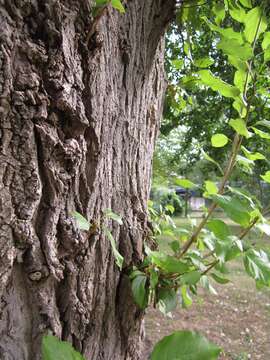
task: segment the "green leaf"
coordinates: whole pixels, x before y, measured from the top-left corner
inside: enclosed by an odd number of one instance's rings
[[[236,160],[239,165],[243,167],[243,169],[242,170],[249,174],[252,174],[254,163],[253,161],[243,156],[239,155],[237,155]]]
[[[165,337],[155,345],[154,349],[151,355],[151,360],[214,360],[218,359],[221,349],[212,343],[211,343],[204,337],[197,332],[185,331],[176,331],[170,335]]]
[[[175,184],[184,188],[189,189],[194,188],[196,187],[196,183],[195,185],[194,183],[187,179],[180,179],[180,178],[175,180]]]
[[[215,20],[216,24],[219,25],[220,25],[220,23],[224,20],[225,16],[225,10],[224,5],[220,3],[216,3],[213,7],[212,10],[215,15],[216,15]]]
[[[253,43],[254,40],[257,32],[257,37],[261,34],[266,30],[267,26],[267,20],[265,16],[263,15],[262,17],[262,11],[260,7],[256,7],[254,8],[248,12],[245,18],[245,27],[244,34],[246,38],[249,43]],[[258,33],[257,30],[260,21],[260,25],[258,31]]]
[[[234,6],[233,3],[230,3],[230,5],[229,12],[232,18],[237,21],[241,23],[243,23],[245,20],[246,13],[244,9],[242,7]]]
[[[262,120],[258,121],[255,125],[258,125],[263,126],[269,129],[270,129],[270,121],[268,120]]]
[[[204,288],[208,290],[211,294],[216,295],[217,295],[217,292],[216,291],[212,286],[209,281],[208,277],[205,275],[203,275],[200,280],[201,283]]]
[[[243,100],[239,97],[238,98],[237,97],[233,103],[233,105],[234,109],[238,111],[239,115],[241,118],[245,118],[247,114],[247,108]]]
[[[242,61],[246,61],[250,59],[253,55],[253,51],[251,46],[247,43],[241,44],[241,41],[240,41],[236,39],[231,39],[222,37],[220,41],[217,46],[218,49],[222,50],[224,54],[232,56],[237,58]]]
[[[205,58],[201,58],[194,61],[194,65],[200,68],[204,68],[208,67],[214,63],[214,60],[208,57],[203,57]]]
[[[213,232],[216,237],[222,239],[226,239],[229,235],[230,237],[231,233],[230,229],[227,224],[223,221],[219,219],[212,219],[208,221],[206,226],[209,230]]]
[[[175,209],[172,205],[168,204],[165,206],[165,209],[171,213],[172,215],[174,213]]]
[[[201,148],[201,152],[205,160],[209,161],[210,162],[211,162],[217,166],[221,174],[223,175],[223,171],[220,165],[219,165],[217,161],[216,161],[211,157],[202,149]]]
[[[159,279],[158,274],[154,269],[150,268],[149,273],[150,271],[150,285],[151,289],[155,289],[158,283]]]
[[[109,0],[97,0],[95,1],[96,3],[96,7],[101,7],[107,5],[109,2]]]
[[[244,262],[245,268],[247,273],[257,281],[266,286],[270,286],[270,261],[268,256],[263,250],[257,251],[253,249],[249,249],[244,258]]]
[[[231,197],[223,195],[213,195],[212,197],[215,202],[223,209],[228,216],[230,218],[235,222],[243,226],[244,227],[248,227],[250,222],[250,213],[249,215],[247,204],[241,200],[240,200],[235,197]]]
[[[239,240],[237,238],[233,236],[229,236],[229,237],[222,239],[222,241],[218,240],[215,245],[215,251],[216,255],[221,262],[226,262],[231,260],[237,257],[242,251],[242,247],[240,250],[238,242],[237,244],[235,239]]]
[[[246,73],[241,70],[237,70],[235,73],[234,78],[234,83],[241,92],[244,92],[246,81],[247,76]],[[252,77],[248,76],[247,83],[248,84],[250,82],[251,78]]]
[[[151,252],[150,256],[152,260],[152,262],[166,272],[171,273],[183,273],[189,270],[189,266],[187,264],[182,262],[176,258],[172,256],[159,252]]]
[[[268,46],[268,47],[264,52],[264,61],[265,63],[269,61],[270,61],[270,46]]]
[[[270,32],[266,32],[264,35],[264,38],[262,42],[262,49],[265,50],[270,46]]]
[[[213,182],[208,180],[206,181],[205,182],[205,186],[206,190],[209,195],[217,194],[218,192],[218,188],[216,184]]]
[[[232,65],[237,69],[242,71],[243,72],[247,72],[248,68],[247,63],[244,61],[240,60],[238,56],[234,57],[235,56],[228,56],[228,59],[231,65]]]
[[[181,288],[182,305],[185,308],[187,308],[191,306],[192,304],[192,299],[188,292],[186,284],[185,286],[184,284]]]
[[[175,59],[171,61],[171,62],[173,66],[176,70],[180,70],[183,66],[184,65],[184,61],[181,59]]]
[[[70,343],[63,341],[61,341],[57,338],[55,336],[47,335],[48,336],[43,336],[42,341],[42,360],[84,360],[84,357],[81,355],[76,351],[74,349]]]
[[[212,90],[220,92],[220,94],[226,97],[232,98],[236,98],[240,93],[239,89],[233,86],[228,84],[222,80],[217,77],[216,77],[208,70],[199,70],[198,73],[202,82],[206,85],[210,87]]]
[[[214,273],[211,273],[210,275],[217,283],[222,284],[226,284],[230,282],[230,280],[220,276]]]
[[[169,243],[169,245],[175,254],[176,253],[180,251],[180,245],[179,241],[175,240],[175,241]]]
[[[202,16],[201,19],[204,20],[211,30],[218,32],[221,35],[225,38],[230,39],[237,39],[241,44],[244,42],[242,36],[242,34],[233,30],[233,28],[222,28],[213,24],[204,16]]]
[[[122,268],[124,260],[123,256],[121,255],[117,249],[115,240],[113,236],[110,231],[109,231],[107,227],[103,226],[103,231],[104,229],[105,234],[109,240],[111,245],[112,249],[115,259],[116,263],[120,270],[122,270]]]
[[[148,302],[148,293],[146,289],[146,285],[147,277],[144,275],[138,275],[140,276],[136,276],[132,281],[132,282],[131,286],[134,300],[138,306],[142,309],[143,309],[147,306]]]
[[[229,121],[229,125],[240,135],[245,136],[243,137],[249,138],[251,137],[251,133],[249,132],[247,128],[246,123],[243,119],[239,118],[237,119],[232,119]]]
[[[228,185],[228,187],[227,185],[228,190],[237,195],[240,197],[243,197],[249,204],[251,208],[254,208],[255,206],[253,201],[252,196],[247,190],[240,188],[232,187]]]
[[[175,309],[177,305],[177,298],[176,291],[172,289],[162,288],[161,287],[158,291],[158,302],[159,310],[164,314],[170,313],[171,311],[175,310]]]
[[[122,4],[120,0],[111,0],[112,7],[119,11],[121,13],[125,13],[125,9]]]
[[[194,285],[200,280],[201,274],[199,271],[194,271],[196,270],[189,272],[181,276],[181,282],[184,286],[184,284],[189,285]]]
[[[251,152],[243,146],[241,147],[245,155],[249,160],[253,161],[260,160],[264,160],[265,158],[266,157],[262,154],[258,152],[253,153]]]
[[[252,4],[251,0],[239,0],[241,4],[247,8],[252,8]]]
[[[258,129],[254,127],[252,127],[252,131],[253,130],[255,134],[264,139],[266,139],[270,140],[270,134]]]
[[[265,182],[270,183],[270,171],[268,171],[263,175],[261,175],[261,177]]]
[[[211,143],[213,147],[217,147],[218,148],[223,147],[227,144],[229,139],[228,138],[226,135],[222,134],[216,134],[211,137]]]
[[[105,217],[112,219],[119,223],[121,226],[123,223],[121,217],[115,213],[110,209],[105,209],[104,212]]]
[[[88,231],[90,228],[90,224],[87,220],[86,218],[85,218],[79,213],[75,211],[71,213],[72,217],[75,218],[77,223],[80,230],[84,230]]]

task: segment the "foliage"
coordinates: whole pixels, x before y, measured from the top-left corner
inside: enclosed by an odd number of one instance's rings
[[[77,352],[73,348],[69,343],[64,341],[60,341],[57,337],[50,335],[48,335],[43,337],[42,342],[42,360],[84,360],[84,357]]]
[[[202,336],[200,334],[188,331],[178,331],[164,338],[156,344],[151,356],[151,360],[170,360],[174,359],[181,360],[215,360],[220,353],[221,349],[215,345],[209,342]]]
[[[183,203],[179,196],[176,194],[174,189],[170,189],[167,187],[154,185],[151,190],[151,196],[150,196],[153,201],[155,210],[159,211],[161,206],[168,213],[181,214],[183,210]]]
[[[95,0],[96,6],[96,8],[107,6],[109,4],[111,4],[112,7],[117,10],[121,13],[125,13],[125,10],[123,6],[121,1],[119,0]]]
[[[254,20],[254,13],[238,1],[209,1],[205,4],[193,1],[191,5],[183,6],[178,12],[176,21],[171,26],[167,38],[167,56],[166,65],[169,81],[165,104],[164,117],[161,128],[162,135],[158,141],[154,161],[154,180],[162,174],[164,179],[175,174],[189,176],[194,180],[210,172],[213,179],[218,171],[214,164],[206,161],[202,151],[220,163],[226,161],[227,155],[227,148],[217,150],[211,146],[211,137],[216,134],[223,134],[228,137],[232,138],[233,132],[227,124],[232,118],[236,118],[239,101],[234,102],[229,98],[221,98],[221,92],[227,89],[233,89],[238,92],[234,79],[241,89],[244,86],[240,71],[233,71],[237,63],[233,57],[233,51],[238,52],[240,60],[237,65],[245,69],[242,59],[245,53],[246,59],[251,55],[252,47],[250,43],[241,44],[241,38],[240,31],[245,36],[245,21],[250,23],[250,18]],[[257,47],[256,61],[260,61],[262,66],[259,82],[260,86],[253,100],[256,104],[249,115],[253,119],[265,119],[269,118],[269,107],[267,99],[267,89],[269,85],[268,67],[261,62],[263,55]],[[270,152],[269,143],[260,141],[258,137],[253,136],[249,143],[249,150],[259,149],[266,154],[266,159],[270,158]],[[212,87],[203,87],[198,78],[198,72],[203,78],[207,76],[213,80],[219,75],[218,81],[222,81],[224,86],[216,93]],[[258,174],[267,169],[267,161],[258,161],[253,163],[254,173]],[[244,183],[260,192],[260,184],[247,177]],[[260,40],[265,51],[269,44],[269,32],[265,31],[265,39],[261,33]],[[236,182],[243,176],[236,170],[231,176]],[[265,12],[268,16],[270,7],[267,2]],[[253,1],[254,8],[261,3]],[[228,55],[233,63],[231,67],[228,61]],[[220,28],[221,23],[227,28]],[[241,22],[237,22],[237,15]],[[252,16],[248,15],[250,11]]]
[[[108,239],[111,245],[112,250],[115,258],[116,263],[120,270],[121,270],[123,265],[124,259],[122,255],[119,252],[117,248],[115,240],[111,232],[107,226],[103,224],[101,228]],[[92,223],[92,224],[85,218],[79,213],[75,211],[70,214],[75,218],[78,226],[80,230],[85,230],[91,233],[92,227],[96,229],[97,228],[101,227],[96,225],[98,224]],[[111,219],[121,225],[123,224],[121,217],[113,212],[111,209],[105,209],[103,213],[105,219]]]
[[[246,1],[226,0],[223,6],[221,1],[213,5],[212,9],[207,6],[202,10],[203,6],[183,8],[179,17],[185,21],[184,32],[182,24],[176,25],[172,32],[171,38],[182,38],[182,54],[178,45],[170,46],[171,57],[168,62],[170,80],[162,132],[166,134],[179,124],[180,113],[186,123],[181,123],[185,136],[189,130],[194,133],[199,129],[200,133],[195,144],[189,138],[187,146],[191,157],[200,159],[200,148],[204,148],[207,152],[202,152],[204,159],[211,162],[210,166],[215,167],[215,175],[212,179],[206,171],[205,183],[196,185],[204,192],[204,196],[212,202],[204,217],[199,224],[182,233],[172,225],[170,232],[175,235],[168,249],[157,249],[153,251],[146,246],[145,250],[147,255],[141,265],[133,268],[130,277],[133,285],[138,275],[143,280],[138,287],[133,287],[134,299],[143,298],[142,308],[152,304],[168,315],[179,303],[185,307],[190,305],[199,285],[213,291],[209,276],[218,283],[225,284],[230,280],[223,275],[227,272],[226,263],[236,258],[242,258],[246,273],[255,280],[258,287],[270,286],[270,258],[266,252],[244,241],[245,236],[256,226],[266,234],[270,226],[265,216],[268,212],[257,199],[255,195],[241,188],[230,186],[229,182],[237,173],[237,179],[248,179],[255,174],[258,178],[258,173],[265,182],[270,182],[270,172],[266,160],[269,156],[270,125],[266,116],[269,112],[269,88],[268,68],[270,41],[266,18],[268,8],[265,3],[253,5]],[[240,225],[241,229],[237,235],[232,235],[228,226],[223,220],[212,218],[214,211],[219,206],[231,220]],[[153,359],[165,358],[170,351],[174,351],[172,346],[166,347],[166,337],[161,342],[152,355]],[[169,176],[171,182],[175,182],[175,177],[179,172],[179,168],[173,167],[170,173],[163,172],[164,177]],[[191,188],[196,186],[193,181],[186,179],[177,179],[179,185]],[[211,131],[202,129],[209,123],[198,120],[198,110],[202,118],[211,117]],[[177,152],[167,157],[171,163],[177,162],[182,154]],[[188,156],[182,169],[182,174],[186,172],[185,167],[191,166]],[[201,48],[194,46],[199,39],[200,45],[205,43],[206,47]],[[182,358],[177,351],[170,358]],[[159,165],[164,165],[163,159],[159,157]],[[193,347],[189,346],[189,354]],[[193,358],[201,359],[201,355]],[[194,113],[197,118],[192,120]]]

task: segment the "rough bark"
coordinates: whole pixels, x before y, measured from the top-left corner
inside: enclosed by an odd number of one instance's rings
[[[108,6],[96,23],[92,16],[92,2],[85,0],[0,0],[0,126],[0,360],[39,360],[41,336],[49,331],[70,342],[90,360],[134,360],[140,358],[140,343],[143,315],[133,302],[127,275],[116,267],[109,242],[99,228],[94,234],[80,231],[70,214],[74,209],[95,223],[107,222],[125,259],[125,267],[140,261],[143,255],[143,243],[147,233],[146,210],[150,179],[153,148],[160,120],[165,83],[163,64],[163,37],[165,28],[174,11],[174,0],[133,0],[125,3],[126,12],[123,16]],[[121,226],[102,218],[102,210],[111,208],[122,216],[125,225]]]

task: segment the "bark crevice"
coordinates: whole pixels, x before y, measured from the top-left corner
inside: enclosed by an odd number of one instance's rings
[[[151,0],[147,1],[135,0],[125,2],[126,12],[123,16],[109,6],[93,31],[92,1],[78,0],[2,0],[0,8],[1,35],[0,40],[0,243],[0,358],[4,360],[39,360],[41,336],[49,331],[70,342],[90,360],[138,360],[140,356],[140,340],[142,336],[142,313],[133,302],[128,277],[116,267],[109,242],[100,229],[90,235],[79,230],[70,213],[76,209],[92,222],[107,222],[125,259],[125,267],[139,262],[143,256],[143,243],[147,234],[147,201],[149,194],[152,154],[161,116],[165,82],[163,65],[164,31],[174,12],[174,1]],[[123,227],[103,218],[105,208],[111,208],[123,217]],[[93,32],[88,45],[86,41],[89,30]]]

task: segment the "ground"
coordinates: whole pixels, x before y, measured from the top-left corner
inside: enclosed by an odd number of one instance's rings
[[[158,310],[152,309],[148,309],[145,322],[146,332],[146,347],[143,359],[147,360],[154,344],[163,337],[176,330],[188,329],[201,332],[210,340],[221,346],[223,350],[220,360],[270,360],[270,289],[257,291],[254,281],[247,276],[244,271],[240,261],[236,261],[231,264],[232,273],[230,277],[231,283],[224,285],[215,285],[218,294],[214,295],[201,291],[200,295],[189,309],[179,309],[173,313],[171,319],[162,315]],[[264,239],[262,246],[268,247],[266,241],[270,243],[270,239]]]

